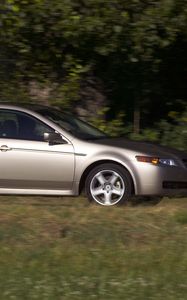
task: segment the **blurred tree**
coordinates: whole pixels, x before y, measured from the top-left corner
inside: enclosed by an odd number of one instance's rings
[[[186,84],[187,66],[185,51],[187,47],[187,0],[151,0],[147,1],[139,0],[78,0],[2,0],[0,6],[0,86],[0,97],[14,101],[37,98],[41,101],[50,102],[71,109],[83,108],[90,109],[90,113],[95,113],[95,109],[106,106],[111,108],[106,114],[113,119],[122,111],[126,111],[126,120],[131,122],[134,117],[134,132],[139,133],[141,127],[152,124],[161,117],[167,116],[168,111],[175,107],[178,99],[186,100],[187,96]]]

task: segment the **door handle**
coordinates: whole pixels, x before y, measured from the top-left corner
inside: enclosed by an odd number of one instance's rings
[[[11,148],[6,145],[2,145],[0,148],[0,151],[4,152],[12,150],[12,148]]]

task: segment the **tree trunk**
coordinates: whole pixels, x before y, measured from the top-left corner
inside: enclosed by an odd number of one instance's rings
[[[137,102],[136,102],[134,106],[134,112],[133,127],[133,131],[135,134],[139,134],[140,132],[140,107]]]

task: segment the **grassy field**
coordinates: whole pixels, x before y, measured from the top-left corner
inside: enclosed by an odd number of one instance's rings
[[[104,300],[136,299],[140,300],[155,299],[178,300],[187,299],[187,198],[172,199],[166,198],[156,205],[152,203],[141,203],[137,205],[130,204],[126,206],[107,208],[89,204],[86,199],[82,198],[6,197],[1,196],[0,201],[0,300],[8,299],[71,300],[93,299]]]

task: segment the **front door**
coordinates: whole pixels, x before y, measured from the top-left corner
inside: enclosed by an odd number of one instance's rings
[[[14,189],[21,190],[25,189],[30,190],[62,190],[66,191],[71,190],[74,174],[74,150],[72,144],[68,142],[56,145],[51,145],[43,140],[43,136],[44,132],[50,132],[55,130],[44,123],[22,112],[6,110],[1,110],[0,115],[0,189]]]

